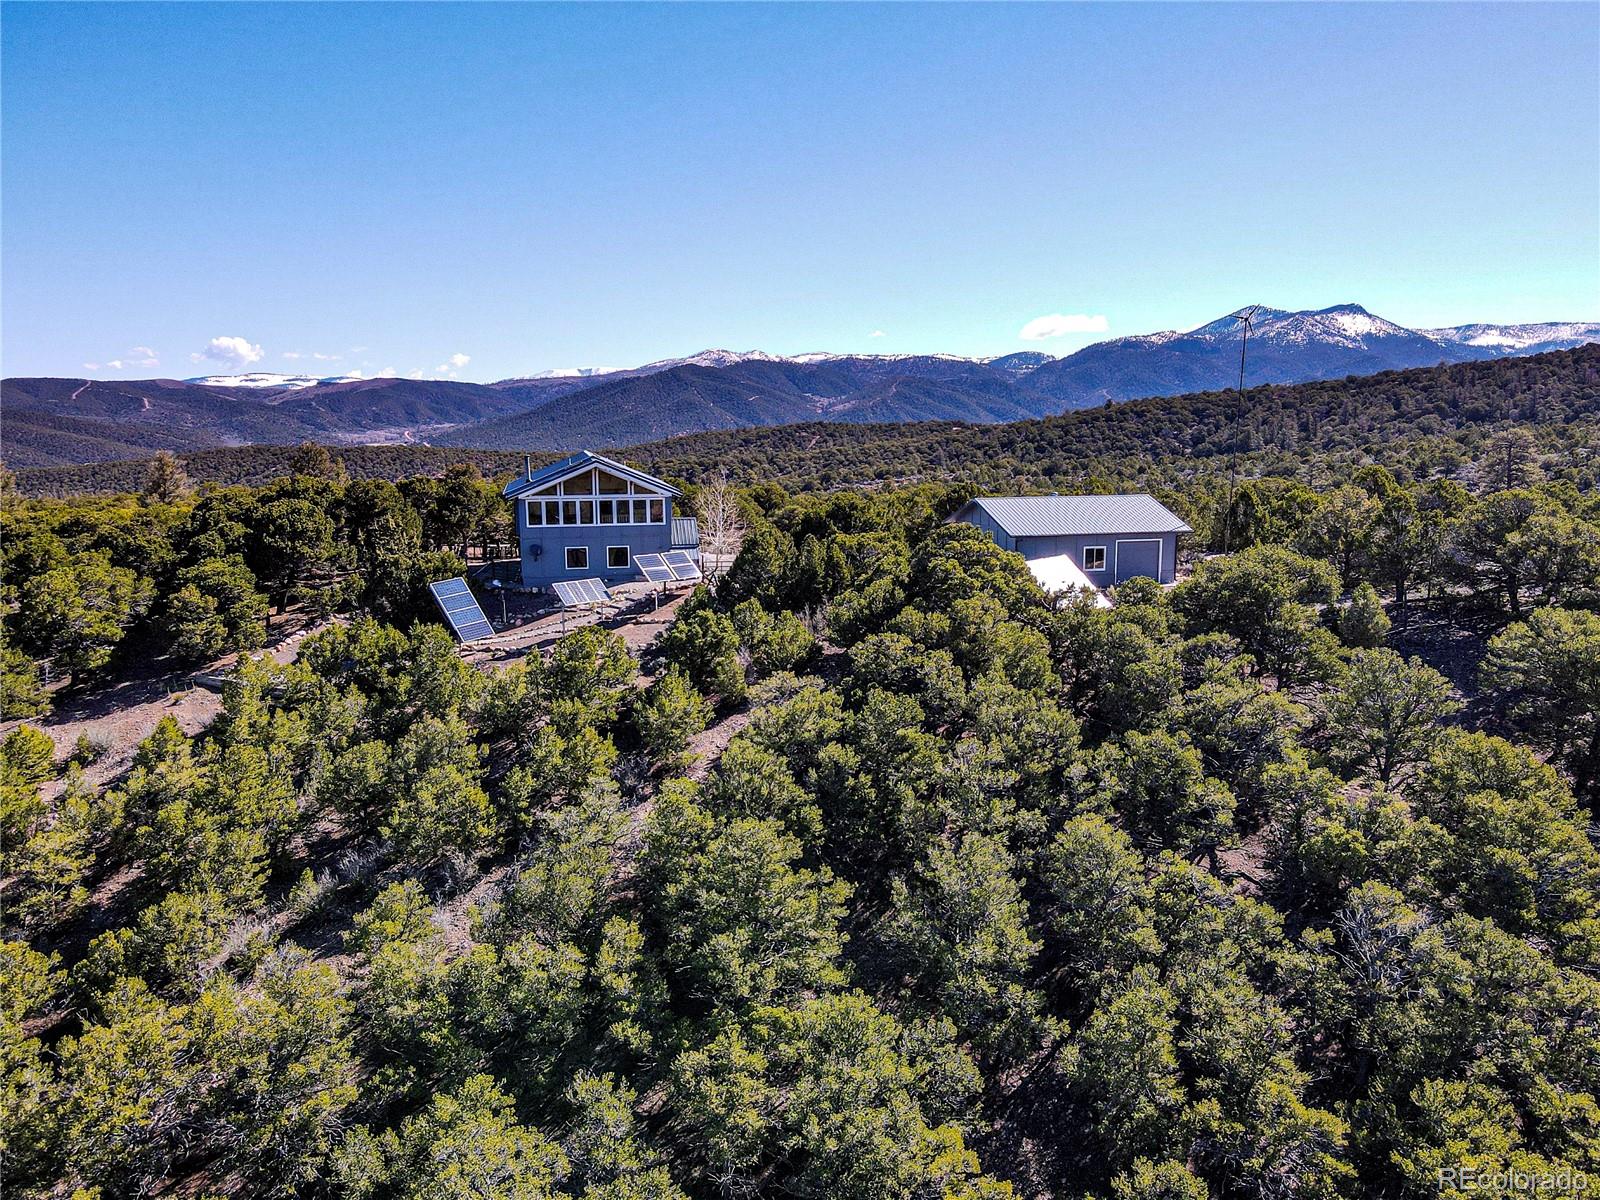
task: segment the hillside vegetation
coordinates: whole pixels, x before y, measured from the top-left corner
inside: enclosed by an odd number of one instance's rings
[[[1,740],[6,1192],[20,1196],[239,1195],[317,1198],[995,1200],[1010,1196],[1163,1200],[1473,1196],[1460,1173],[1600,1173],[1600,498],[1524,426],[1502,427],[1453,478],[1369,464],[1322,488],[1284,477],[1171,492],[1199,532],[1180,585],[1124,584],[1112,609],[1040,593],[1024,563],[970,527],[942,523],[972,489],[939,483],[803,496],[757,480],[737,499],[747,533],[727,575],[684,601],[639,662],[616,632],[588,625],[539,654],[471,666],[429,614],[425,582],[460,570],[467,549],[505,540],[507,508],[471,468],[402,481],[348,480],[325,453],[262,487],[191,490],[177,459],[158,459],[139,496],[4,500],[4,711],[30,719]],[[52,744],[50,708],[113,707],[131,674],[259,648],[283,607],[336,617],[285,663],[250,657],[227,680],[218,718],[193,737],[165,718],[113,778],[93,774],[104,746]],[[1591,383],[1518,390],[1577,416]],[[1479,411],[1442,388],[1409,410]]]
[[[1600,345],[1536,356],[1395,372],[1343,380],[1249,389],[1241,403],[1237,393],[1219,392],[1140,400],[1050,418],[988,426],[942,423],[843,426],[827,422],[703,433],[643,444],[619,453],[648,470],[692,480],[709,478],[725,470],[738,480],[806,489],[868,485],[922,479],[969,481],[978,486],[1063,491],[1119,485],[1172,486],[1217,468],[1217,456],[1239,451],[1252,473],[1313,473],[1331,479],[1373,457],[1422,476],[1459,470],[1479,452],[1489,431],[1511,425],[1525,425],[1578,470],[1592,472],[1600,456]],[[523,466],[521,453],[407,447],[342,447],[337,454],[354,477],[395,479],[469,462],[489,476],[508,476]],[[30,495],[139,490],[148,467],[145,461],[18,472],[19,487]],[[288,470],[295,451],[289,447],[255,447],[182,455],[189,474],[202,481],[260,484]]]
[[[1231,314],[1190,331],[1111,339],[1058,359],[1030,352],[976,360],[947,355],[805,355],[795,358],[713,351],[621,371],[504,380],[491,384],[389,377],[330,379],[256,376],[296,386],[251,387],[241,375],[194,380],[101,381],[16,377],[0,382],[0,401],[17,421],[7,432],[4,457],[14,469],[137,457],[153,446],[189,450],[228,445],[290,444],[307,439],[337,444],[437,442],[473,448],[555,451],[615,447],[712,430],[820,421],[865,424],[937,420],[990,423],[1037,417],[1145,396],[1165,396],[1227,386],[1234,378],[1241,324]],[[1425,331],[1407,330],[1350,304],[1296,313],[1257,307],[1250,357],[1251,381],[1283,384],[1502,357],[1600,342],[1600,325],[1579,323]],[[73,439],[51,432],[56,418],[75,423]]]

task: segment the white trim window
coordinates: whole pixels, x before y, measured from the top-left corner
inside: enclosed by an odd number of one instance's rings
[[[565,550],[565,570],[587,570],[589,565],[589,555],[587,546],[567,546]]]
[[[606,564],[608,570],[618,570],[627,569],[631,565],[630,548],[625,545],[609,545],[606,549]]]
[[[666,497],[640,495],[628,497],[573,496],[554,500],[527,500],[525,522],[529,527],[664,524],[667,519]]]
[[[1082,557],[1082,567],[1085,572],[1103,572],[1106,568],[1107,547],[1103,545],[1083,546]]]

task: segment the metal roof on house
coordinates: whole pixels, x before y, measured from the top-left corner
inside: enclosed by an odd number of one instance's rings
[[[960,520],[972,508],[980,509],[1011,537],[1092,536],[1137,533],[1191,533],[1191,527],[1150,495],[1111,495],[980,497],[969,502],[955,517]]]
[[[536,471],[530,469],[512,479],[503,489],[503,495],[509,498],[530,490],[537,490],[555,483],[581,470],[598,466],[663,494],[675,497],[681,496],[681,492],[664,481],[592,451],[584,450],[568,456]]]
[[[694,517],[675,517],[671,520],[670,543],[672,548],[698,549],[700,539],[697,521]]]

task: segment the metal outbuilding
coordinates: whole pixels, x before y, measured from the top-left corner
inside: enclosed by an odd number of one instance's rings
[[[1001,547],[1018,552],[1031,563],[1068,556],[1094,588],[1103,588],[1140,575],[1168,584],[1176,579],[1177,536],[1193,532],[1188,524],[1148,494],[1112,495],[979,497],[965,504],[950,520],[972,524],[990,534]]]

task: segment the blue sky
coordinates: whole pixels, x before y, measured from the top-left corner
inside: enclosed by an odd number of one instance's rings
[[[623,366],[706,348],[991,354],[1032,348],[1061,354],[1107,336],[1193,326],[1251,301],[1298,309],[1352,301],[1409,326],[1600,317],[1600,5],[661,6],[9,4],[3,8],[3,371],[11,375],[184,376],[234,369],[393,372],[485,380],[573,365]],[[1028,323],[1057,313],[1071,319],[1063,336],[1024,340]]]

